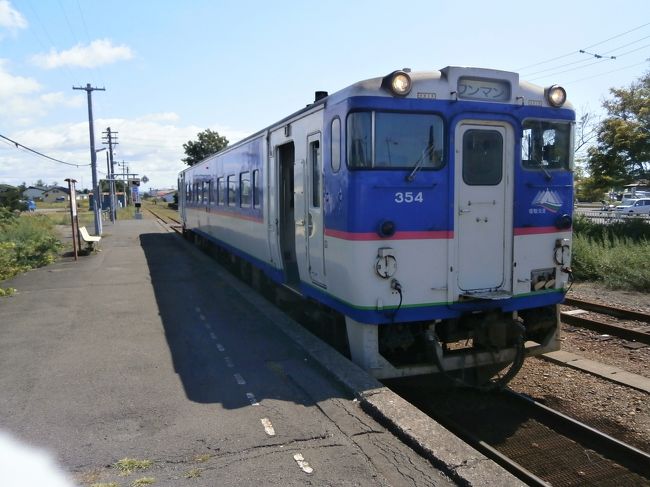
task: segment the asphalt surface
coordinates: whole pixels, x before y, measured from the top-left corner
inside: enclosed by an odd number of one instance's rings
[[[213,260],[151,219],[123,221],[105,227],[100,252],[74,260],[68,258],[2,283],[19,291],[14,297],[0,299],[0,429],[24,442],[51,452],[78,485],[111,483],[126,487],[139,479],[152,478],[157,486],[267,485],[453,485],[457,482],[472,485],[513,485],[516,481],[405,403],[331,349],[314,339],[218,266]],[[151,461],[151,467],[125,474],[115,464],[125,458]],[[391,430],[414,446],[421,456],[395,436]]]

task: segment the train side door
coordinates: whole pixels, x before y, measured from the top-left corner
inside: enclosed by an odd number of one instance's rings
[[[463,122],[456,128],[455,167],[455,253],[456,283],[460,294],[478,296],[489,299],[497,299],[509,296],[511,292],[512,217],[513,195],[514,138],[512,126],[504,123],[477,122]]]
[[[305,170],[305,225],[309,270],[310,277],[313,283],[321,286],[325,285],[324,233],[323,226],[322,196],[323,192],[323,171],[321,134],[317,133],[307,136],[307,162]]]

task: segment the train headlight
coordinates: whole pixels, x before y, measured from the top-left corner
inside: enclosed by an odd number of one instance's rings
[[[396,230],[396,226],[394,222],[389,220],[382,220],[378,228],[378,235],[383,238],[390,238],[395,234]]]
[[[558,85],[553,85],[546,89],[546,97],[549,104],[554,107],[558,108],[564,105],[567,96],[564,88]]]
[[[386,89],[395,95],[400,96],[406,96],[410,93],[412,85],[411,79],[408,73],[403,70],[397,70],[382,79],[382,88]]]
[[[567,214],[563,214],[556,219],[555,224],[556,228],[563,230],[570,229],[572,226],[572,220],[571,216]]]

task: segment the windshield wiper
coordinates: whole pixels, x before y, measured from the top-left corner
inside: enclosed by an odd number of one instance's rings
[[[544,166],[544,161],[535,161],[537,165],[544,174],[546,179],[549,181],[553,180],[552,179],[552,175]]]
[[[432,125],[429,129],[429,137],[427,146],[422,150],[422,152],[410,174],[406,177],[406,181],[411,182],[413,181],[416,173],[422,166],[424,162],[425,158],[430,157],[434,150],[435,146],[433,136],[433,129]]]

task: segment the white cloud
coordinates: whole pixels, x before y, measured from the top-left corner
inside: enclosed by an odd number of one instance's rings
[[[195,140],[199,132],[203,131],[206,127],[178,124],[179,118],[175,113],[154,113],[131,119],[95,119],[96,148],[101,148],[101,133],[108,127],[118,134],[119,143],[115,149],[115,161],[127,161],[130,171],[150,178],[144,189],[175,187],[178,173],[187,167],[181,160],[185,156],[182,145],[189,140]],[[79,188],[89,188],[91,184],[91,169],[87,166],[78,168],[54,163],[16,149],[10,144],[0,144],[0,183],[17,185],[23,182],[29,184],[40,179],[49,183],[71,177],[77,180]],[[4,134],[20,143],[58,159],[75,164],[86,164],[90,163],[88,125],[86,121],[77,123],[34,128]],[[214,125],[209,127],[225,136],[233,143],[250,134],[233,130],[228,127]],[[99,178],[106,177],[106,153],[101,151],[98,155]]]
[[[33,79],[19,76],[15,76],[9,73],[6,69],[7,61],[3,59],[0,59],[0,100],[7,97],[11,96],[29,94],[39,91],[41,87],[37,81]]]
[[[32,57],[32,62],[36,65],[43,68],[50,69],[58,68],[64,66],[72,66],[90,68],[110,64],[119,61],[132,59],[134,55],[130,47],[123,45],[116,46],[108,39],[101,39],[92,42],[86,46],[79,44],[68,50],[60,51],[53,49],[47,54],[39,54]]]
[[[51,110],[61,107],[80,107],[85,106],[85,98],[61,92],[42,92],[43,88],[39,82],[32,78],[14,75],[7,70],[7,60],[0,59],[0,107],[0,125],[6,128],[12,126],[23,126],[34,123],[37,118],[48,114]]]
[[[8,28],[12,30],[26,28],[28,24],[26,20],[20,12],[14,9],[8,0],[0,0],[0,27]]]

